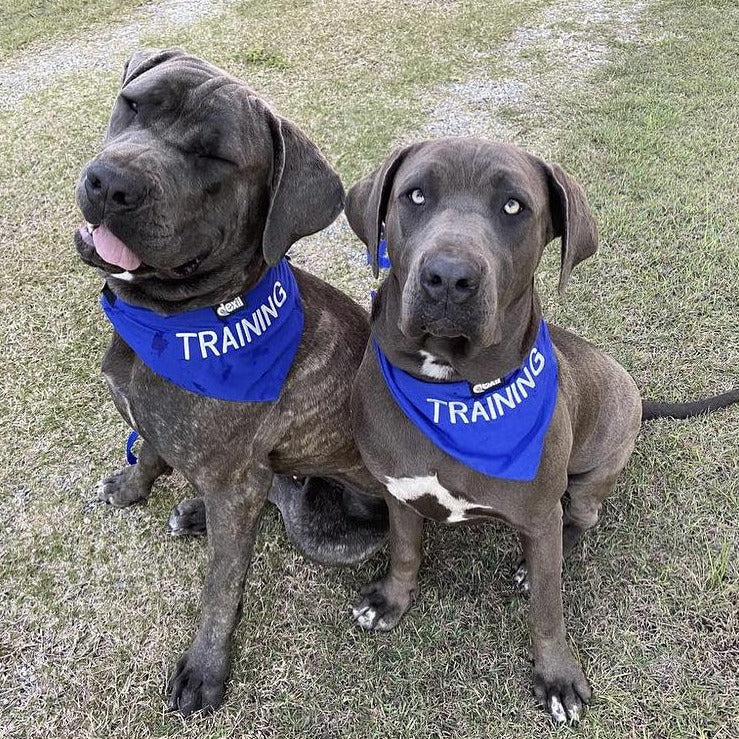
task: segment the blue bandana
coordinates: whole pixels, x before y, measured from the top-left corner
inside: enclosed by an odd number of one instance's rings
[[[545,438],[557,400],[557,365],[554,350],[546,325],[542,319],[535,343],[524,363],[516,370],[494,384],[472,387],[465,381],[441,383],[420,380],[390,364],[376,343],[375,348],[382,375],[393,398],[404,413],[432,443],[465,465],[489,476],[511,480],[532,480],[537,474]]]
[[[389,255],[387,249],[387,240],[383,237],[379,242],[377,249],[378,249],[378,268],[383,269],[389,269],[391,266]],[[371,262],[370,256],[368,251],[367,256],[367,263]]]
[[[128,304],[105,288],[100,304],[119,335],[152,371],[173,383],[194,393],[224,400],[246,402],[273,401],[278,398],[301,340],[304,319],[297,282],[288,263],[284,258],[278,265],[268,270],[258,284],[247,293],[217,306],[198,309],[169,316],[162,316],[150,310]]]

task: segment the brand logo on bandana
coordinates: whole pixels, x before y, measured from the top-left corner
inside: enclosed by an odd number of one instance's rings
[[[531,480],[536,476],[543,448],[544,439],[556,405],[557,395],[557,366],[554,350],[545,322],[542,321],[533,347],[520,367],[500,380],[471,386],[465,382],[427,382],[404,372],[390,363],[375,342],[379,368],[392,397],[404,413],[432,443],[465,465],[490,476],[513,480]]]
[[[488,390],[502,383],[501,382],[500,378],[499,378],[486,383],[475,384],[471,389],[474,394],[481,394]]]
[[[226,317],[237,310],[244,307],[244,300],[240,297],[236,297],[236,298],[228,302],[221,303],[216,310],[217,315],[221,317]]]

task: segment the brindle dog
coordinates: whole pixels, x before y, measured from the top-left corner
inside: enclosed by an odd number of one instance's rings
[[[342,209],[344,192],[340,180],[313,143],[291,122],[277,115],[249,87],[216,67],[176,49],[136,53],[127,64],[101,152],[82,169],[77,189],[78,204],[87,222],[75,236],[81,260],[100,270],[112,295],[128,303],[166,316],[223,303],[249,290],[295,241],[328,225]],[[365,469],[350,432],[350,387],[370,333],[365,312],[348,298],[319,279],[293,267],[303,308],[304,328],[297,353],[278,400],[271,402],[230,402],[192,393],[154,373],[115,332],[102,366],[113,400],[122,417],[144,437],[139,462],[104,479],[99,486],[99,498],[119,508],[146,499],[156,478],[177,468],[202,496],[176,507],[169,524],[177,534],[202,530],[207,519],[209,560],[199,627],[190,648],[179,661],[169,686],[169,706],[186,714],[220,705],[229,671],[230,639],[241,613],[242,596],[259,519],[275,474],[302,477],[321,474],[331,480],[310,479],[303,491],[288,476],[279,479],[271,494],[288,513],[292,493],[302,493],[301,503],[315,495],[331,502],[344,525],[340,542],[332,528],[298,529],[302,540],[320,559],[347,562],[362,558],[382,544],[388,516],[377,485]],[[379,498],[362,501],[353,491],[374,491]]]

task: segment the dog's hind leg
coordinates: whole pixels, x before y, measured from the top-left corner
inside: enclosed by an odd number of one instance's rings
[[[614,472],[605,472],[600,469],[578,475],[570,476],[568,484],[568,499],[564,511],[564,518],[562,538],[562,547],[563,557],[567,555],[576,545],[586,531],[594,526],[598,520],[603,501],[610,495],[614,488],[621,468]]]
[[[101,479],[97,484],[95,489],[98,499],[118,508],[126,507],[134,503],[145,500],[149,497],[154,481],[162,475],[171,474],[172,468],[158,454],[154,449],[151,444],[144,440],[140,450],[137,464],[129,465]]]
[[[365,561],[386,542],[388,529],[388,515],[385,500],[364,493],[341,481],[319,477],[309,477],[302,480],[284,475],[275,475],[268,498],[281,512],[287,535],[299,551],[313,561],[334,566],[349,566]],[[169,533],[176,536],[204,535],[207,529],[204,501],[200,498],[191,498],[182,501],[172,509],[168,522]]]
[[[389,524],[387,507],[382,497],[373,497],[341,481],[319,477],[309,477],[304,480],[276,475],[268,499],[277,506],[281,512],[287,534],[294,545],[307,557],[322,564],[348,566],[364,561],[379,549],[386,541]]]
[[[202,498],[197,497],[183,500],[174,507],[171,512],[168,521],[168,532],[174,536],[201,535],[205,535],[207,531],[205,505]]]
[[[564,509],[562,533],[562,556],[565,557],[577,544],[585,532],[597,523],[603,502],[612,492],[616,484],[618,477],[630,454],[630,450],[614,456],[597,468],[583,473],[571,474],[568,479],[567,500]],[[526,560],[522,559],[517,563],[513,579],[518,588],[525,592],[529,591],[528,566]]]

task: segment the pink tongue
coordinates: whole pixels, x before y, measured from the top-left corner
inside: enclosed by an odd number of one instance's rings
[[[141,260],[119,239],[103,225],[99,225],[93,232],[93,241],[96,251],[102,259],[110,264],[118,266],[127,271],[133,270],[141,265]]]

